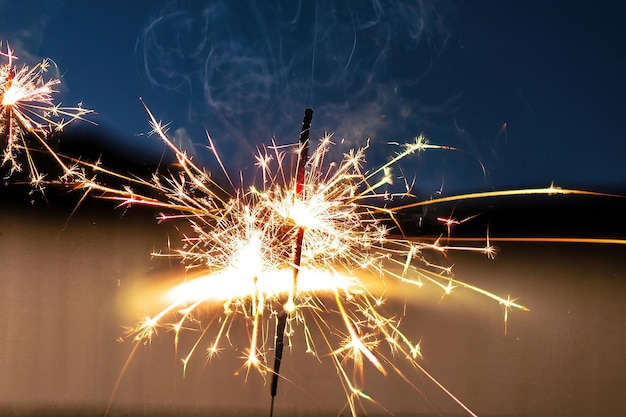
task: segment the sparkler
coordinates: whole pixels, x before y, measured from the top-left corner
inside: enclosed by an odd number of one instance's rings
[[[50,60],[44,60],[31,68],[26,65],[19,67],[13,64],[18,59],[7,42],[4,53],[0,41],[0,57],[6,59],[6,63],[0,66],[0,133],[4,138],[4,148],[2,152],[2,161],[0,165],[9,167],[9,175],[22,170],[22,166],[17,156],[23,152],[25,156],[28,167],[30,181],[35,186],[40,186],[45,176],[36,167],[32,157],[30,147],[36,145],[42,146],[47,153],[53,157],[63,170],[63,176],[70,176],[73,172],[50,147],[47,141],[50,134],[56,131],[60,131],[71,122],[78,119],[85,120],[85,116],[93,111],[83,108],[81,104],[75,107],[64,107],[54,102],[53,95],[58,92],[57,86],[62,82],[58,79],[52,78],[46,79],[44,75],[50,67]],[[28,136],[36,138],[34,144],[29,143]]]
[[[301,265],[302,255],[302,246],[305,229],[304,225],[299,225],[294,246],[293,273],[293,285],[287,303],[284,307],[284,310],[278,314],[277,323],[275,351],[275,360],[272,378],[271,389],[271,396],[270,417],[273,417],[274,402],[277,391],[278,379],[283,352],[284,344],[284,335],[286,324],[288,314],[294,310],[294,299],[297,289],[297,279]],[[299,143],[300,147],[297,160],[295,191],[295,198],[302,199],[305,183],[305,166],[308,158],[308,154],[310,133],[313,111],[312,109],[306,109],[302,125]]]
[[[395,363],[397,357],[405,357],[409,365],[427,377],[470,415],[476,415],[422,366],[420,342],[415,342],[400,329],[399,319],[382,313],[386,282],[390,280],[415,287],[430,283],[440,288],[444,296],[457,287],[468,289],[494,300],[503,307],[505,330],[511,309],[529,310],[510,296],[502,297],[454,278],[450,267],[429,261],[427,251],[442,253],[452,249],[474,251],[493,256],[494,250],[487,235],[483,246],[451,246],[450,242],[413,240],[403,236],[394,214],[406,208],[455,200],[529,194],[604,194],[550,187],[535,189],[480,193],[431,200],[390,208],[384,206],[385,199],[410,195],[410,187],[395,195],[385,188],[393,179],[391,169],[402,159],[428,149],[453,149],[429,143],[422,134],[406,145],[385,164],[371,171],[364,170],[366,147],[348,151],[339,162],[328,160],[333,137],[325,134],[307,157],[308,137],[303,136],[296,150],[275,144],[259,149],[256,158],[263,184],[246,184],[242,177],[239,187],[228,176],[211,137],[207,134],[209,146],[233,189],[230,193],[172,143],[163,126],[147,108],[153,131],[175,155],[177,163],[168,176],[155,174],[147,180],[111,171],[100,165],[81,162],[85,172],[91,168],[93,176],[82,175],[75,187],[115,201],[124,206],[143,205],[161,210],[158,220],[181,221],[190,229],[182,238],[182,246],[165,255],[179,257],[188,270],[188,279],[167,293],[164,308],[154,316],[148,317],[127,333],[137,343],[121,373],[120,379],[138,346],[151,340],[160,327],[174,330],[176,346],[182,330],[194,328],[201,334],[183,358],[183,371],[205,341],[207,358],[214,358],[230,341],[229,334],[234,325],[243,324],[250,334],[244,366],[248,372],[254,369],[264,376],[271,372],[272,412],[285,336],[290,347],[298,336],[306,351],[317,356],[328,355],[337,370],[351,414],[355,416],[364,402],[380,405],[364,389],[362,381],[364,367],[371,366],[383,375],[394,373],[412,386],[410,379]],[[288,158],[296,155],[298,163],[295,179],[288,168]],[[107,178],[126,181],[126,187],[107,186]],[[275,344],[269,343],[268,330],[275,323]],[[267,356],[273,347],[275,361],[273,370],[268,364]],[[304,120],[302,132],[309,132],[310,115]],[[206,319],[200,313],[200,306],[209,315]],[[390,227],[395,227],[399,233],[391,234]]]

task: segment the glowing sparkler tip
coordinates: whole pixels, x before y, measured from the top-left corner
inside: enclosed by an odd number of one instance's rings
[[[296,310],[296,306],[293,300],[288,300],[283,306],[284,311],[288,313],[294,313]]]

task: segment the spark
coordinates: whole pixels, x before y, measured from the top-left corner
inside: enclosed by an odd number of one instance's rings
[[[64,178],[75,174],[50,147],[48,139],[51,134],[62,130],[70,123],[76,120],[87,120],[86,116],[93,112],[79,104],[75,107],[62,107],[60,103],[55,103],[54,96],[61,81],[55,78],[45,78],[51,62],[45,59],[31,68],[27,65],[17,66],[13,64],[18,58],[7,42],[5,51],[0,41],[0,57],[7,61],[0,66],[0,132],[3,142],[1,166],[8,166],[9,172],[8,176],[23,169],[18,155],[24,154],[28,168],[29,177],[32,185],[38,188],[42,185],[45,175],[39,171],[35,165],[32,154],[32,146],[42,147],[47,154],[52,156],[62,169]]]
[[[448,217],[437,217],[437,220],[445,225],[447,229],[447,237],[450,238],[451,233],[451,229],[455,226],[457,226],[467,222],[477,217],[478,217],[478,214],[474,215],[468,216],[460,220],[454,218],[453,219],[452,214]]]

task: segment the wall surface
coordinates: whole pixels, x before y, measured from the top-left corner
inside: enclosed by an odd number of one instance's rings
[[[516,297],[532,311],[509,313],[508,334],[504,335],[502,305],[460,287],[444,298],[440,289],[427,285],[421,289],[388,280],[385,312],[401,320],[401,329],[415,341],[421,339],[423,358],[418,363],[479,416],[623,415],[626,408],[621,391],[626,384],[622,363],[626,340],[623,318],[626,313],[626,246],[590,244],[498,243],[499,252],[494,261],[475,253],[451,252],[444,261],[454,265],[456,278],[506,296]],[[132,326],[146,314],[152,314],[149,288],[181,280],[180,267],[166,259],[150,259],[152,251],[167,250],[167,238],[175,239],[175,228],[158,224],[142,210],[125,212],[87,202],[70,219],[71,205],[3,203],[0,220],[0,404],[7,412],[55,408],[66,410],[86,409],[88,415],[103,415],[117,379],[134,346],[130,340],[119,342],[126,326]],[[173,333],[163,329],[149,345],[140,345],[129,364],[112,401],[110,415],[146,415],[158,410],[165,415],[206,415],[207,410],[221,410],[226,416],[269,412],[269,376],[263,378],[253,371],[246,377],[243,358],[249,328],[238,321],[218,358],[207,360],[203,352],[208,342],[204,344],[183,375],[181,359],[199,334],[191,331],[182,334],[178,353],[174,350]],[[276,404],[276,415],[339,415],[346,402],[336,371],[319,338],[319,357],[305,353],[303,341],[296,333],[292,347],[285,352]],[[393,361],[414,387],[392,372],[386,379],[366,363],[364,388],[382,407],[363,401],[369,415],[385,414],[385,408],[397,415],[464,415],[463,410],[399,354]]]

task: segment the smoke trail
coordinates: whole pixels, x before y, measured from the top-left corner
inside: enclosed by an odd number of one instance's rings
[[[0,40],[8,43],[19,59],[15,65],[27,65],[31,67],[45,59],[51,64],[47,71],[48,77],[59,79],[63,78],[61,71],[57,68],[56,63],[51,57],[38,55],[45,37],[46,33],[50,29],[53,18],[63,9],[63,2],[50,2],[38,0],[27,0],[19,2],[0,1]],[[65,81],[55,87],[62,94],[67,93],[68,85]]]
[[[232,145],[226,152],[237,150],[240,155],[251,155],[256,144],[276,137],[282,142],[296,140],[298,132],[293,131],[303,108],[312,107],[317,111],[317,132],[335,132],[336,140],[347,139],[346,147],[370,138],[378,145],[393,139],[408,140],[414,135],[439,123],[437,116],[450,110],[455,95],[446,86],[429,83],[441,54],[445,53],[451,35],[445,6],[435,1],[365,1],[358,4],[333,0],[245,2],[172,2],[144,29],[136,46],[145,77],[154,89],[172,95],[177,103],[186,102],[177,114],[191,125],[206,126],[215,138]],[[177,117],[166,109],[161,109],[170,118]]]

